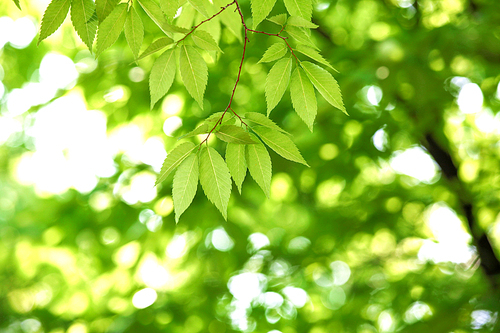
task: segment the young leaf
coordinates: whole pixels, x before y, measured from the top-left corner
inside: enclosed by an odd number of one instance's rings
[[[307,45],[314,48],[317,48],[311,40],[310,36],[309,36],[304,32],[303,28],[301,28],[293,26],[287,26],[285,30],[289,35],[299,43]]]
[[[298,44],[296,48],[296,52],[297,51],[324,65],[338,72],[335,68],[333,68],[329,62],[323,58],[323,56],[316,50],[306,45]]]
[[[284,26],[287,20],[287,15],[283,13],[284,14],[279,14],[269,18],[267,18],[267,20],[281,26]]]
[[[245,119],[249,120],[254,123],[271,129],[279,131],[285,134],[290,135],[290,134],[281,128],[277,125],[271,120],[262,114],[253,112],[249,112],[245,114]]]
[[[96,50],[96,57],[98,57],[102,52],[113,44],[117,40],[123,29],[126,20],[127,8],[127,3],[122,3],[117,5],[104,21],[100,24],[98,32]]]
[[[241,42],[243,41],[242,36],[242,29],[241,18],[237,12],[236,12],[234,7],[230,7],[225,10],[219,15],[221,21],[237,38]],[[215,8],[219,8],[223,7],[227,4],[226,1],[220,0],[213,0],[213,4]]]
[[[21,8],[19,0],[13,0],[16,6],[21,10]]]
[[[240,194],[241,194],[241,187],[246,175],[247,165],[245,153],[246,145],[232,143],[228,143],[227,145],[225,157],[227,165],[230,171],[232,177],[237,187]]]
[[[315,29],[319,26],[307,20],[300,16],[292,16],[288,19],[287,24],[287,25]]]
[[[202,49],[209,51],[217,51],[222,52],[222,51],[217,44],[212,36],[208,32],[201,30],[195,30],[191,35],[192,38],[195,44]]]
[[[167,37],[163,37],[156,40],[150,45],[148,47],[136,60],[139,60],[156,52],[164,48],[168,45],[172,44],[174,42],[171,38]]]
[[[177,138],[179,140],[183,138],[192,137],[197,135],[209,133],[209,132],[211,129],[211,127],[207,124],[202,124],[195,129]]]
[[[210,17],[209,16],[206,9],[204,5],[204,1],[202,0],[188,0],[188,1],[192,6],[194,8],[201,14],[206,18]]]
[[[293,106],[296,112],[307,125],[312,133],[313,130],[313,125],[317,112],[317,103],[313,85],[312,85],[305,72],[299,67],[297,67],[292,74],[290,85],[290,92]]]
[[[167,36],[172,37],[172,33],[177,32],[188,32],[188,30],[173,26],[169,24],[158,4],[152,0],[137,0],[138,2],[146,13],[153,21]]]
[[[181,1],[177,0],[160,0],[159,3],[160,7],[163,12],[167,17],[167,19],[171,21],[174,17],[181,6]]]
[[[280,41],[275,43],[268,48],[261,59],[260,59],[258,63],[265,62],[269,62],[280,59],[281,58],[287,53],[288,49],[287,45],[284,41],[280,40]]]
[[[186,159],[197,146],[191,142],[184,142],[176,147],[169,153],[168,153],[166,158],[163,164],[161,169],[160,174],[155,184],[157,185],[167,178],[168,175],[179,166],[179,164]]]
[[[70,7],[71,0],[52,0],[45,11],[42,19],[40,31],[40,35],[38,41],[38,45],[43,40],[49,36],[56,31],[63,22],[66,17]]]
[[[309,166],[303,158],[300,153],[298,149],[289,137],[277,131],[264,127],[255,127],[254,130],[264,142],[267,145],[277,153],[286,159],[303,164]]]
[[[292,57],[280,60],[272,67],[267,76],[265,86],[265,92],[267,104],[267,113],[268,117],[272,110],[278,103],[281,99],[288,86],[290,79],[292,64]]]
[[[175,75],[176,69],[175,54],[174,49],[170,49],[165,51],[161,56],[157,58],[151,70],[149,86],[150,86],[151,102],[151,109],[153,108],[157,101],[161,98],[167,93],[171,86],[173,82]]]
[[[327,101],[333,106],[348,114],[344,106],[341,94],[340,89],[337,82],[329,72],[322,68],[314,64],[309,62],[303,61],[301,64],[305,72],[313,84],[316,88]]]
[[[311,21],[312,11],[312,1],[310,0],[284,0],[285,6],[287,10],[291,16],[298,16],[302,17],[307,20]]]
[[[266,148],[261,142],[257,144],[251,145],[246,146],[247,152],[248,168],[252,177],[262,189],[267,197],[270,198],[270,187],[271,183],[272,169],[271,160]]]
[[[72,0],[71,11],[71,19],[76,31],[84,43],[86,44],[90,51],[92,51],[92,46],[95,36],[97,29],[97,21],[96,8],[94,2],[91,0]]]
[[[200,159],[200,182],[207,197],[218,209],[222,214],[227,221],[227,210],[231,189],[231,180],[229,170],[225,162],[216,150],[210,147],[204,147],[201,152]]]
[[[276,2],[276,0],[251,0],[251,4],[253,23],[253,29],[255,29],[258,25],[261,22],[266,18],[273,8]]]
[[[135,7],[131,7],[127,16],[125,24],[125,35],[127,42],[133,53],[135,58],[137,58],[143,41],[144,35],[144,29],[142,21],[140,17],[134,8]]]
[[[222,125],[216,133],[215,133],[217,137],[223,141],[230,143],[243,144],[252,144],[256,143],[252,138],[248,132],[244,131],[241,127],[234,125]]]
[[[113,10],[119,2],[121,0],[96,0],[95,2],[97,14],[98,18],[100,24]]]
[[[197,190],[199,175],[199,160],[197,154],[193,154],[186,158],[179,166],[174,176],[173,183],[173,188],[172,192],[175,212],[175,218],[177,224],[180,217],[185,210],[189,207],[193,200]]]
[[[182,45],[180,52],[180,71],[182,79],[186,88],[190,94],[198,103],[203,110],[203,98],[208,78],[208,69],[204,60],[195,48],[189,45]]]

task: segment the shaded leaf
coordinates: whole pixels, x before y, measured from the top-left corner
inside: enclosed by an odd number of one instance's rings
[[[99,22],[102,22],[113,10],[119,2],[121,0],[95,0],[96,10]]]
[[[277,153],[286,159],[303,164],[309,166],[303,158],[300,153],[298,149],[293,142],[289,137],[277,131],[264,127],[255,127],[254,130],[264,142],[267,145]]]
[[[156,40],[150,45],[148,47],[136,60],[139,60],[156,52],[160,50],[173,43],[174,42],[172,38],[167,37],[163,37]]]
[[[311,20],[312,14],[312,1],[310,0],[284,0],[285,5],[287,10],[291,16],[298,16],[302,17],[307,20]]]
[[[256,142],[252,138],[249,133],[244,130],[240,127],[235,125],[222,125],[215,134],[221,140],[229,143],[242,144],[253,144]]]
[[[208,69],[204,60],[195,48],[189,45],[183,45],[180,50],[180,71],[182,79],[186,88],[190,94],[198,103],[201,109],[203,109],[203,98],[208,79]]]
[[[71,0],[52,0],[45,11],[42,20],[40,30],[40,35],[38,41],[38,45],[43,40],[52,34],[58,29],[65,19],[70,8]]]
[[[248,112],[245,114],[245,118],[256,124],[275,130],[279,131],[285,134],[290,135],[290,134],[281,128],[270,119],[268,118],[264,115],[259,113],[252,112]]]
[[[338,72],[335,68],[333,68],[331,64],[325,59],[323,57],[317,50],[313,48],[306,45],[298,44],[296,48],[296,52],[297,51],[324,65]]]
[[[98,21],[94,2],[91,0],[72,0],[71,9],[71,19],[75,30],[82,40],[86,45],[92,53],[92,47],[97,29],[97,21]]]
[[[207,197],[218,209],[222,214],[227,221],[227,210],[231,189],[231,179],[229,170],[224,160],[216,150],[210,147],[204,147],[201,152],[200,159],[200,182]]]
[[[251,4],[253,23],[253,29],[255,29],[258,25],[261,22],[266,18],[273,8],[276,2],[276,0],[251,0]]]
[[[127,42],[133,53],[135,58],[137,58],[143,41],[144,35],[144,27],[142,21],[140,17],[134,8],[135,7],[131,7],[127,16],[125,24],[125,35]]]
[[[290,16],[287,21],[287,25],[314,29],[318,28],[318,25],[315,24],[304,18],[300,16]]]
[[[287,26],[285,30],[291,37],[297,41],[297,43],[304,44],[314,48],[318,48],[317,47],[311,40],[310,36],[308,36],[305,31],[304,33],[304,28],[301,28],[293,26]]]
[[[188,30],[178,27],[169,24],[158,4],[157,4],[152,0],[137,0],[143,9],[146,13],[153,21],[167,36],[172,37],[172,33],[179,32],[183,33],[188,32]]]
[[[343,102],[340,89],[337,82],[329,72],[315,64],[305,61],[301,63],[301,64],[305,72],[315,87],[328,102],[333,106],[341,110],[347,114],[347,112],[343,104]]]
[[[243,41],[242,36],[242,29],[241,18],[237,12],[234,6],[230,6],[219,15],[221,21],[237,38],[241,42]],[[222,0],[213,0],[214,7],[219,8],[224,7],[228,3]]]
[[[175,75],[176,70],[175,53],[173,48],[164,52],[161,56],[157,58],[151,70],[149,84],[150,88],[151,100],[151,109],[156,103],[156,102],[166,94],[170,88],[173,82]]]
[[[284,26],[287,20],[287,14],[283,14],[285,13],[277,15],[276,15],[269,18],[267,20],[276,24],[281,25],[279,26]]]
[[[262,189],[267,197],[270,198],[270,191],[272,172],[272,166],[270,157],[268,151],[262,143],[251,145],[246,146],[247,154],[248,168],[252,177]]]
[[[16,6],[21,10],[21,8],[19,0],[13,0]]]
[[[178,223],[180,217],[185,210],[189,207],[193,200],[197,190],[199,175],[199,160],[197,154],[192,154],[183,161],[179,166],[174,176],[172,193],[174,205],[176,223]]]
[[[121,3],[115,7],[115,8],[101,24],[100,24],[98,32],[96,50],[96,58],[106,49],[115,43],[122,31],[126,20],[127,14],[127,4]]]
[[[179,166],[179,164],[187,158],[197,146],[191,142],[184,142],[176,147],[169,153],[164,161],[161,169],[160,174],[155,184],[157,185],[167,178],[168,175]]]
[[[232,177],[241,195],[242,184],[244,180],[246,175],[247,165],[245,153],[246,145],[239,144],[233,143],[228,143],[226,148],[226,152],[225,157],[227,165],[230,171]]]
[[[222,51],[217,44],[212,36],[208,32],[201,30],[195,30],[191,35],[191,37],[196,45],[202,49],[209,51],[217,51],[222,52]]]
[[[292,64],[292,57],[280,60],[272,67],[267,76],[265,86],[265,92],[267,104],[267,113],[268,117],[272,110],[278,103],[281,99],[288,86],[290,79]]]
[[[317,112],[317,103],[313,85],[308,78],[305,72],[299,67],[297,67],[292,74],[290,85],[290,91],[293,107],[302,120],[307,124],[311,132],[313,131],[313,125]]]
[[[201,14],[205,17],[203,18],[208,18],[209,16],[205,7],[204,2],[203,0],[188,0],[188,1],[192,6],[194,8]]]
[[[258,63],[265,62],[269,62],[280,59],[281,58],[288,52],[288,47],[284,41],[280,40],[280,41],[275,43],[268,48],[261,59],[260,59]]]

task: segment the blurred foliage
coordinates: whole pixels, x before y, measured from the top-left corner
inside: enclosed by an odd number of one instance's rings
[[[499,295],[481,269],[460,203],[465,195],[473,204],[478,226],[500,248],[499,105],[500,4],[495,0],[340,0],[316,3],[313,19],[321,28],[311,36],[335,68],[350,118],[337,111],[321,98],[314,133],[292,112],[288,94],[273,112],[272,119],[291,134],[311,168],[293,164],[272,153],[274,172],[269,200],[249,177],[240,196],[234,189],[226,222],[200,192],[177,226],[173,218],[170,179],[153,188],[158,166],[179,136],[191,130],[209,114],[225,108],[239,63],[242,48],[230,31],[222,30],[221,46],[225,53],[211,65],[203,112],[177,80],[165,100],[150,112],[147,76],[155,56],[134,63],[123,36],[96,62],[67,23],[37,48],[33,36],[47,1],[21,1],[22,12],[11,1],[3,2],[0,13],[0,332],[50,333],[123,332],[280,332],[284,333],[371,332],[498,332]],[[263,89],[267,65],[256,64],[273,37],[251,36],[234,110],[264,113],[266,107]],[[446,180],[421,148],[426,135],[432,135],[450,154],[458,167],[459,181],[466,189]],[[403,156],[416,175],[395,170],[397,158]],[[145,27],[150,36],[158,32],[151,23]],[[225,145],[212,139],[210,144],[222,151]],[[241,1],[245,15],[249,15],[249,1]],[[263,30],[273,30],[273,23],[263,22]],[[413,160],[402,152],[420,152]],[[417,175],[430,167],[430,177]]]

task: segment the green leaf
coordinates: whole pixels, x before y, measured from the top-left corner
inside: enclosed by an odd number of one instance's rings
[[[197,190],[199,175],[199,160],[197,154],[193,154],[186,158],[179,166],[174,176],[172,193],[174,205],[176,223],[178,223],[180,217],[185,210],[189,207],[193,200]]]
[[[268,48],[261,59],[260,59],[258,63],[265,62],[269,62],[277,60],[283,57],[288,51],[288,47],[284,41],[280,39],[280,41],[275,43]]]
[[[309,78],[315,87],[328,102],[333,106],[341,110],[347,114],[347,112],[344,106],[340,89],[337,82],[329,72],[322,68],[312,63],[305,61],[301,63],[302,67]]]
[[[203,98],[208,78],[208,69],[204,60],[195,48],[189,45],[182,45],[180,52],[180,71],[182,79],[186,88],[190,94],[198,103],[203,110]]]
[[[197,146],[191,142],[184,142],[176,147],[169,153],[168,153],[166,158],[163,164],[161,169],[160,174],[155,184],[157,185],[166,179],[169,174],[179,166],[179,164],[187,158]]]
[[[136,60],[139,60],[156,52],[160,50],[173,43],[174,42],[171,38],[167,37],[163,37],[156,40],[150,45],[148,47]]]
[[[222,125],[219,129],[215,134],[221,140],[229,143],[244,144],[252,144],[256,143],[252,138],[249,133],[244,130],[240,127],[235,125]]]
[[[268,117],[272,110],[278,103],[281,99],[288,86],[290,79],[292,64],[292,57],[280,60],[272,67],[267,76],[265,86],[265,92],[267,104],[267,113]]]
[[[115,8],[100,25],[98,30],[96,50],[96,57],[98,57],[102,52],[113,44],[117,40],[123,29],[126,20],[127,14],[127,3],[121,3],[115,7]]]
[[[195,30],[191,35],[191,37],[196,45],[197,46],[202,49],[209,51],[217,51],[222,52],[222,51],[217,44],[212,36],[208,32],[201,30]]]
[[[70,8],[71,0],[52,0],[45,11],[42,19],[40,31],[40,35],[38,41],[38,45],[43,40],[52,34],[58,29],[65,19]]]
[[[236,10],[236,7],[230,6],[222,12],[219,16],[221,21],[237,38],[241,42],[243,42],[242,35],[242,29],[241,18]],[[219,8],[224,7],[228,3],[224,0],[213,0],[214,7]]]
[[[276,2],[276,0],[251,0],[251,4],[253,23],[253,29],[255,29],[258,25],[261,22],[266,18],[273,8]]]
[[[109,15],[120,1],[121,0],[96,0],[95,2],[97,15],[99,20],[99,23],[103,22],[105,18]]]
[[[135,58],[137,58],[143,41],[144,35],[144,27],[141,18],[133,7],[131,7],[127,16],[125,24],[125,35],[127,42],[133,53]]]
[[[276,15],[267,19],[269,21],[281,26],[284,26],[287,20],[287,15],[283,13],[283,14]]]
[[[292,74],[290,85],[290,91],[293,107],[302,120],[307,124],[311,132],[313,131],[313,125],[317,112],[317,103],[313,85],[312,85],[305,72],[299,67],[297,67]]]
[[[268,151],[262,143],[251,145],[246,146],[247,154],[248,168],[252,177],[262,189],[267,197],[270,198],[270,191],[272,172],[272,166],[270,157]]]
[[[19,0],[13,0],[16,6],[21,10],[21,8]]]
[[[97,24],[98,20],[96,12],[96,8],[94,2],[91,0],[72,0],[71,9],[71,19],[75,30],[82,40],[87,46],[92,53],[92,47],[97,29]]]
[[[194,8],[201,14],[206,18],[210,17],[209,16],[205,7],[204,2],[203,0],[188,0],[188,1],[192,6]]]
[[[323,56],[316,50],[306,45],[298,44],[296,48],[296,52],[297,51],[324,65],[338,72],[335,68],[333,68],[329,62],[323,58]]]
[[[175,75],[176,69],[175,54],[174,49],[170,49],[165,51],[161,56],[157,58],[151,70],[149,85],[150,86],[151,102],[151,109],[153,108],[157,101],[161,98],[167,93],[171,86],[173,82]]]
[[[287,25],[314,29],[318,28],[318,25],[315,24],[304,18],[300,16],[290,16],[292,17],[288,18]]]
[[[267,145],[277,153],[286,159],[303,164],[309,166],[303,158],[300,153],[298,149],[293,142],[289,137],[277,131],[264,127],[255,127],[254,130],[264,142]]]
[[[141,6],[146,13],[153,21],[167,36],[172,37],[172,33],[177,32],[182,32],[180,33],[188,32],[188,30],[178,27],[169,24],[158,4],[157,4],[152,0],[136,0]]]
[[[312,1],[310,0],[284,0],[285,5],[287,9],[287,10],[291,16],[299,16],[305,19],[310,21],[312,16]]]
[[[297,41],[297,43],[304,44],[314,48],[317,48],[311,40],[310,36],[309,36],[304,32],[303,28],[301,28],[293,26],[288,26],[288,24],[285,30],[290,36],[291,37]]]
[[[225,157],[227,165],[230,171],[232,177],[241,195],[241,191],[242,185],[246,175],[247,165],[245,153],[246,145],[232,143],[228,143],[227,145]]]
[[[210,147],[204,147],[201,152],[200,161],[200,182],[207,197],[219,210],[227,221],[227,210],[231,189],[231,179],[229,170],[224,160],[216,150]]]
[[[275,130],[279,131],[285,134],[290,135],[290,134],[281,128],[271,120],[264,115],[259,113],[251,112],[249,112],[245,114],[245,119],[249,120],[255,124]]]
[[[179,137],[178,136],[178,140],[185,138],[191,137],[202,134],[206,134],[209,133],[212,127],[211,127],[207,124],[202,124],[193,130]]]
[[[160,0],[159,3],[160,7],[163,12],[167,17],[168,20],[172,20],[181,6],[181,1],[177,0]]]

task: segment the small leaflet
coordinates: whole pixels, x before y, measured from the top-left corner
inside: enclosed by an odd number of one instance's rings
[[[247,169],[246,155],[245,153],[247,145],[238,144],[232,143],[228,143],[226,149],[225,159],[231,175],[237,187],[240,194],[241,194],[242,184],[245,178]]]
[[[290,135],[290,134],[281,128],[270,119],[268,118],[264,115],[259,113],[251,112],[247,112],[245,115],[245,119],[250,121],[258,125],[279,131],[285,134]]]
[[[92,47],[97,29],[97,21],[96,8],[94,2],[91,0],[72,0],[71,11],[71,19],[76,32],[89,49],[90,52],[92,52]]]
[[[332,69],[337,72],[339,72],[334,68],[333,68],[331,64],[325,59],[323,57],[317,50],[313,48],[306,45],[298,44],[296,48],[296,52],[297,51],[324,65]]]
[[[267,114],[268,116],[281,99],[283,96],[288,86],[290,79],[292,64],[292,57],[280,60],[272,67],[267,76],[265,86],[265,92],[267,104]]]
[[[315,24],[307,20],[300,16],[292,16],[288,19],[287,24],[288,25],[307,28],[314,29],[318,28],[318,25]]]
[[[188,0],[188,1],[192,6],[194,8],[201,14],[205,17],[203,18],[208,18],[209,16],[206,9],[204,5],[204,1],[202,0]]]
[[[95,2],[97,14],[98,18],[100,24],[113,10],[119,2],[121,0],[96,0]]]
[[[181,4],[179,0],[160,0],[159,3],[161,9],[166,16],[169,21],[171,22],[175,16],[178,10],[181,6]]]
[[[305,19],[310,21],[312,16],[312,1],[310,0],[284,0],[285,6],[287,10],[291,16],[299,16],[304,18]]]
[[[173,82],[175,75],[176,69],[175,54],[174,49],[170,49],[165,51],[161,56],[157,58],[151,70],[149,84],[150,88],[151,100],[151,109],[153,108],[157,101],[161,98],[167,93],[171,86]]]
[[[208,124],[204,123],[193,130],[179,137],[178,137],[177,141],[178,140],[185,138],[191,137],[202,134],[206,134],[209,133],[210,129],[211,129]]]
[[[183,161],[179,166],[174,176],[172,193],[174,205],[176,223],[178,223],[179,219],[182,214],[191,204],[196,194],[199,176],[199,160],[197,154],[192,154]]]
[[[237,12],[235,6],[232,5],[222,12],[219,16],[221,21],[237,38],[241,42],[243,42],[242,33],[242,29],[241,18]],[[213,4],[215,8],[221,8],[227,5],[227,2],[222,0],[212,0]]]
[[[279,14],[269,18],[267,18],[267,20],[281,26],[284,26],[287,21],[287,15],[283,13],[284,14]]]
[[[170,173],[177,168],[182,161],[188,157],[197,146],[191,142],[184,142],[176,147],[169,153],[168,153],[166,158],[163,164],[161,169],[160,174],[155,184],[157,185],[167,178]]]
[[[144,27],[142,21],[140,17],[134,8],[135,7],[131,7],[128,13],[124,29],[125,35],[127,42],[133,53],[135,58],[137,58],[143,41],[144,35]]]
[[[19,0],[13,0],[16,6],[21,10],[21,8]]]
[[[305,28],[301,28],[293,26],[288,26],[288,24],[285,30],[292,38],[296,40],[296,42],[300,44],[304,44],[317,49],[317,47],[311,40],[310,35],[309,37],[303,29]]]
[[[126,20],[127,8],[127,4],[121,3],[115,7],[115,8],[108,16],[100,25],[99,27],[97,39],[96,54],[96,58],[106,49],[112,45],[117,40],[123,29]]]
[[[301,62],[302,67],[314,86],[329,103],[333,106],[348,114],[344,106],[340,89],[337,82],[329,72],[315,64],[305,61]]]
[[[311,132],[313,131],[313,125],[317,112],[317,102],[313,86],[303,69],[297,67],[292,74],[290,85],[290,93],[293,106],[295,110],[300,117],[307,125]]]
[[[247,132],[240,127],[235,125],[222,125],[219,129],[215,134],[221,140],[229,143],[242,144],[254,144],[255,142],[248,132]]]
[[[267,145],[277,153],[283,157],[283,158],[309,166],[303,158],[300,153],[298,149],[293,142],[289,137],[277,131],[264,127],[257,127],[253,129],[259,136],[264,142]]]
[[[263,56],[259,61],[258,63],[262,63],[274,61],[279,59],[286,55],[288,51],[288,47],[284,41],[283,40],[279,40],[279,41],[270,46],[265,52]]]
[[[187,45],[183,45],[180,49],[180,71],[182,79],[186,88],[190,94],[198,103],[201,109],[203,109],[203,98],[208,79],[208,68],[203,58],[193,46]]]
[[[218,209],[222,214],[225,220],[227,220],[227,210],[231,189],[231,179],[229,170],[225,161],[216,150],[210,147],[203,147],[200,156],[200,182],[207,197]]]
[[[139,60],[156,52],[161,50],[174,42],[171,38],[167,37],[163,37],[156,40],[150,45],[148,47],[136,60]]]
[[[146,13],[153,21],[167,36],[172,37],[172,33],[179,32],[183,33],[188,32],[188,30],[178,27],[169,24],[165,16],[157,3],[152,0],[136,0],[141,6]]]
[[[202,49],[209,51],[215,51],[222,52],[222,51],[215,41],[213,37],[207,31],[201,30],[195,30],[191,35],[191,37],[196,45],[197,46]]]
[[[40,30],[40,34],[37,45],[43,40],[55,32],[64,21],[70,8],[71,0],[52,0],[45,11],[42,20]]]
[[[253,29],[255,29],[261,21],[262,22],[267,17],[273,8],[276,2],[276,0],[251,0],[251,4],[253,23]]]
[[[266,197],[270,198],[270,190],[272,174],[272,166],[270,157],[268,151],[262,143],[251,145],[246,146],[247,154],[248,168],[252,177],[257,183],[265,193]]]

